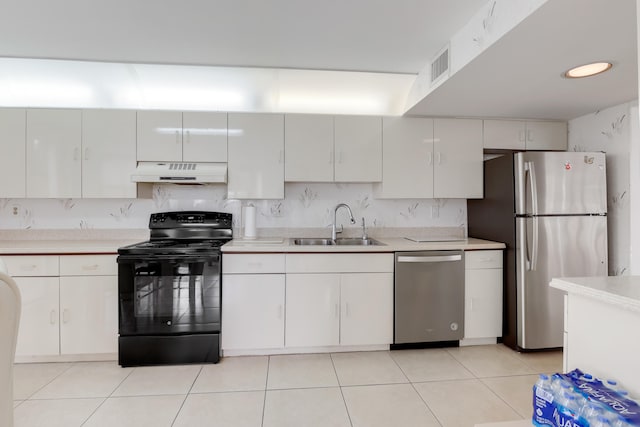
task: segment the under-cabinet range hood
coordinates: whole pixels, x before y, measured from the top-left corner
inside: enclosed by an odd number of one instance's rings
[[[132,182],[174,183],[191,184],[222,183],[227,183],[227,163],[199,163],[177,162],[138,162],[136,171],[131,177]]]

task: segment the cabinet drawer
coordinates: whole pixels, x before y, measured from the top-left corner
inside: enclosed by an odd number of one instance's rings
[[[60,257],[60,276],[89,276],[94,275],[98,276],[111,275],[118,275],[117,268],[116,255],[71,255]]]
[[[469,269],[502,268],[503,254],[501,250],[481,250],[477,251],[465,251],[465,268]]]
[[[243,273],[285,273],[285,254],[223,254],[222,268],[224,274]]]
[[[370,254],[366,253],[350,254],[288,254],[286,263],[287,273],[375,273],[394,272],[394,255],[387,253]]]
[[[16,277],[56,276],[59,274],[59,256],[53,256],[44,255],[38,256],[25,256],[17,255],[15,256],[4,256],[2,257],[7,267],[9,275]]]

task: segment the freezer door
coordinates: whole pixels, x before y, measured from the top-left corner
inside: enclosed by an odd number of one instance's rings
[[[517,262],[517,345],[524,349],[537,349],[563,347],[563,292],[548,286],[553,277],[607,276],[607,216],[561,216],[559,217],[516,218],[517,242],[516,246]]]
[[[525,152],[514,155],[516,203],[516,215],[552,215],[598,213],[607,213],[606,190],[606,172],[605,157],[604,153],[580,152]]]

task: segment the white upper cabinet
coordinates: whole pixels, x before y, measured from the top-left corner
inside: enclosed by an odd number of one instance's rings
[[[568,141],[567,122],[526,122],[526,150],[558,150],[563,151],[567,150]]]
[[[215,112],[183,112],[183,136],[182,134],[183,145],[182,160],[188,162],[227,162],[227,113]]]
[[[383,125],[384,147],[383,182],[374,186],[374,195],[378,198],[474,198],[483,196],[483,169],[482,120],[457,119],[404,118],[384,118]]]
[[[382,180],[382,118],[366,116],[334,116],[335,137],[334,141],[335,151],[335,162],[334,181],[339,182],[378,182]]]
[[[27,114],[27,124],[26,128],[27,140],[26,154],[27,186],[26,196],[33,198],[76,198],[81,197],[81,110],[53,109],[28,109]]]
[[[433,174],[433,120],[424,118],[384,117],[383,122],[383,182],[374,186],[374,195],[378,198],[432,198],[434,189]]]
[[[137,161],[170,161],[209,162],[227,162],[227,114],[218,112],[183,112],[173,111],[137,111]]]
[[[19,109],[4,108],[0,110],[0,151],[3,155],[0,155],[0,198],[24,198],[26,194],[26,165],[25,146],[26,136],[25,132],[26,122],[26,109]]]
[[[136,112],[127,110],[82,110],[82,197],[91,198],[136,198],[136,184],[131,181],[130,177],[136,168]]]
[[[228,198],[243,199],[284,199],[284,116],[279,114],[229,113],[228,118],[229,129],[234,131],[229,135],[228,154]]]
[[[182,113],[174,111],[137,111],[137,161],[182,161]]]
[[[556,150],[563,151],[567,149],[567,122],[508,120],[484,120],[484,128],[483,145],[485,149],[535,150]]]
[[[285,181],[314,182],[333,182],[334,178],[334,123],[333,116],[323,115],[289,114],[285,116]]]
[[[482,121],[471,119],[434,119],[434,137],[436,141],[434,151],[434,198],[483,198],[483,157],[482,134]]]

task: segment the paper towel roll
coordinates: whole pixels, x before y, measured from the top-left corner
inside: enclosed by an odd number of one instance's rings
[[[256,238],[256,208],[252,205],[248,205],[243,208],[244,226],[244,239],[252,239]]]

